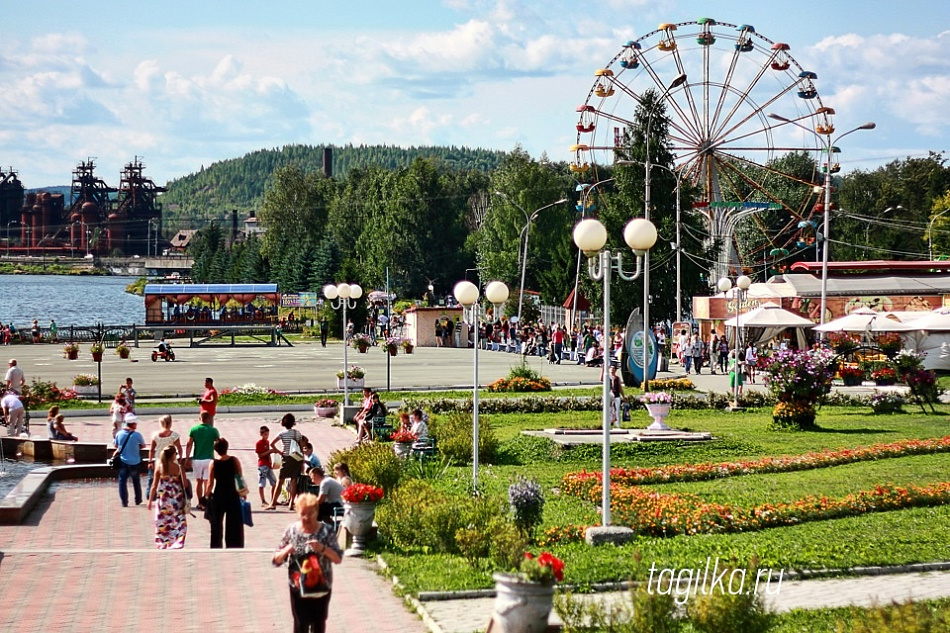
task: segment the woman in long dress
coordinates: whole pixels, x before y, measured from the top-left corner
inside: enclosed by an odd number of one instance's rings
[[[169,445],[162,450],[151,488],[147,507],[150,511],[157,498],[155,510],[155,544],[160,549],[183,549],[187,533],[186,500],[181,466],[177,462],[178,451],[174,445]]]

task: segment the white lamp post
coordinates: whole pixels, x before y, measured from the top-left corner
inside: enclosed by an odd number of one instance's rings
[[[615,270],[622,280],[631,281],[637,279],[642,273],[645,256],[654,245],[657,238],[656,228],[650,221],[643,219],[633,219],[625,226],[624,239],[636,256],[637,268],[633,275],[624,273],[622,255],[603,248],[607,240],[607,231],[602,223],[594,219],[584,219],[576,225],[573,232],[574,242],[588,258],[588,273],[594,281],[603,281],[604,311],[604,331],[603,338],[605,345],[602,393],[603,462],[602,483],[602,526],[610,526],[610,420],[611,408],[609,366],[611,359],[610,346],[610,290],[611,272]],[[649,370],[646,363],[643,371]]]
[[[465,309],[470,310],[469,322],[473,332],[473,368],[474,374],[473,387],[473,493],[478,494],[479,434],[479,392],[478,363],[479,331],[478,304],[479,292],[478,288],[474,283],[467,281],[460,281],[454,286],[453,294],[460,305]],[[509,295],[509,290],[507,285],[499,281],[492,281],[486,286],[485,293],[486,298],[496,307],[495,312],[499,312],[499,306],[505,302]]]
[[[946,213],[950,212],[950,207],[940,212],[933,217],[930,221],[928,227],[928,246],[929,260],[934,261],[932,237],[933,225],[935,220]]]
[[[343,407],[344,405],[343,419],[345,423],[345,408],[349,403],[348,357],[347,352],[349,342],[346,335],[347,331],[347,311],[356,307],[356,302],[362,295],[362,288],[356,284],[341,283],[337,285],[327,284],[323,289],[323,294],[334,310],[342,309],[343,336],[344,344],[343,352],[344,394]]]
[[[738,387],[740,383],[740,360],[739,362],[741,332],[740,321],[740,314],[743,298],[748,290],[751,286],[752,282],[751,278],[745,275],[740,275],[736,281],[736,289],[734,295],[736,303],[736,326],[734,331],[735,341],[734,377],[733,382],[733,410],[739,409],[738,394]],[[732,288],[732,281],[725,277],[720,279],[717,285],[719,290],[724,293],[728,293]]]
[[[824,143],[827,138],[825,150],[827,163],[825,167],[824,184],[823,227],[822,231],[823,239],[820,317],[820,325],[825,324],[827,299],[827,285],[829,250],[829,235],[830,211],[832,188],[832,167],[833,153],[838,150],[834,145],[847,135],[863,130],[873,130],[877,125],[873,122],[869,122],[843,133],[833,140],[830,134],[823,135],[818,132],[795,121],[774,113],[769,113],[769,117],[776,120],[791,124],[811,133]]]
[[[523,298],[528,250],[528,245],[530,234],[530,227],[532,223],[537,217],[540,212],[551,207],[568,202],[566,198],[560,199],[552,203],[542,206],[530,214],[525,209],[506,194],[500,191],[494,191],[495,194],[505,199],[523,212],[526,220],[525,227],[521,230],[524,235],[524,246],[523,257],[521,254],[521,240],[519,236],[519,260],[521,260],[521,271],[520,286],[518,308],[518,322],[520,327],[521,321]]]

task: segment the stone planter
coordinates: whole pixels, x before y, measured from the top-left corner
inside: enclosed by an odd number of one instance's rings
[[[364,385],[364,381],[363,377],[358,379],[348,379],[346,386],[350,389],[361,389]],[[337,378],[337,387],[341,389],[344,388],[344,379],[340,378]]]
[[[495,581],[496,597],[492,616],[494,624],[501,633],[542,633],[547,629],[549,616],[553,603],[554,585],[527,581],[514,574],[496,573],[492,576]]]
[[[365,552],[367,543],[375,536],[375,529],[374,522],[376,502],[363,502],[353,503],[345,502],[344,506],[345,510],[344,514],[343,525],[354,538],[351,547],[344,552],[345,556],[360,556]]]
[[[336,416],[338,411],[338,407],[319,407],[315,406],[314,411],[316,416],[322,418],[332,418]]]
[[[98,385],[73,385],[72,389],[79,395],[89,396],[93,396],[98,394],[99,389]]]
[[[650,416],[653,418],[654,422],[647,427],[648,430],[673,430],[665,424],[665,418],[669,415],[671,408],[671,404],[645,404],[647,410]]]
[[[408,442],[395,442],[393,446],[395,455],[401,459],[405,459],[409,456],[412,447],[412,443]]]

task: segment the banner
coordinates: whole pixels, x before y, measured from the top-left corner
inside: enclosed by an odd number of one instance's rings
[[[628,318],[621,357],[621,368],[623,381],[626,386],[639,387],[643,381],[644,339],[642,328],[642,317],[639,309],[634,309]],[[651,330],[648,337],[648,377],[650,381],[656,378],[658,358],[657,353],[657,341]]]

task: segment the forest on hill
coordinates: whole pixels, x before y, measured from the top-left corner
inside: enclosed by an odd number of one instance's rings
[[[258,210],[263,202],[265,190],[272,183],[274,172],[283,167],[294,166],[305,172],[323,172],[323,147],[332,148],[332,177],[344,178],[354,169],[373,167],[389,170],[409,167],[417,158],[429,159],[448,170],[472,170],[488,173],[500,165],[507,152],[450,146],[427,146],[404,148],[393,146],[347,145],[343,146],[288,145],[280,148],[256,150],[242,157],[216,162],[189,175],[170,181],[167,185],[168,191],[162,196],[164,225],[180,228],[201,228],[211,219],[228,220],[231,210],[237,209],[240,218],[246,217],[251,210]]]

